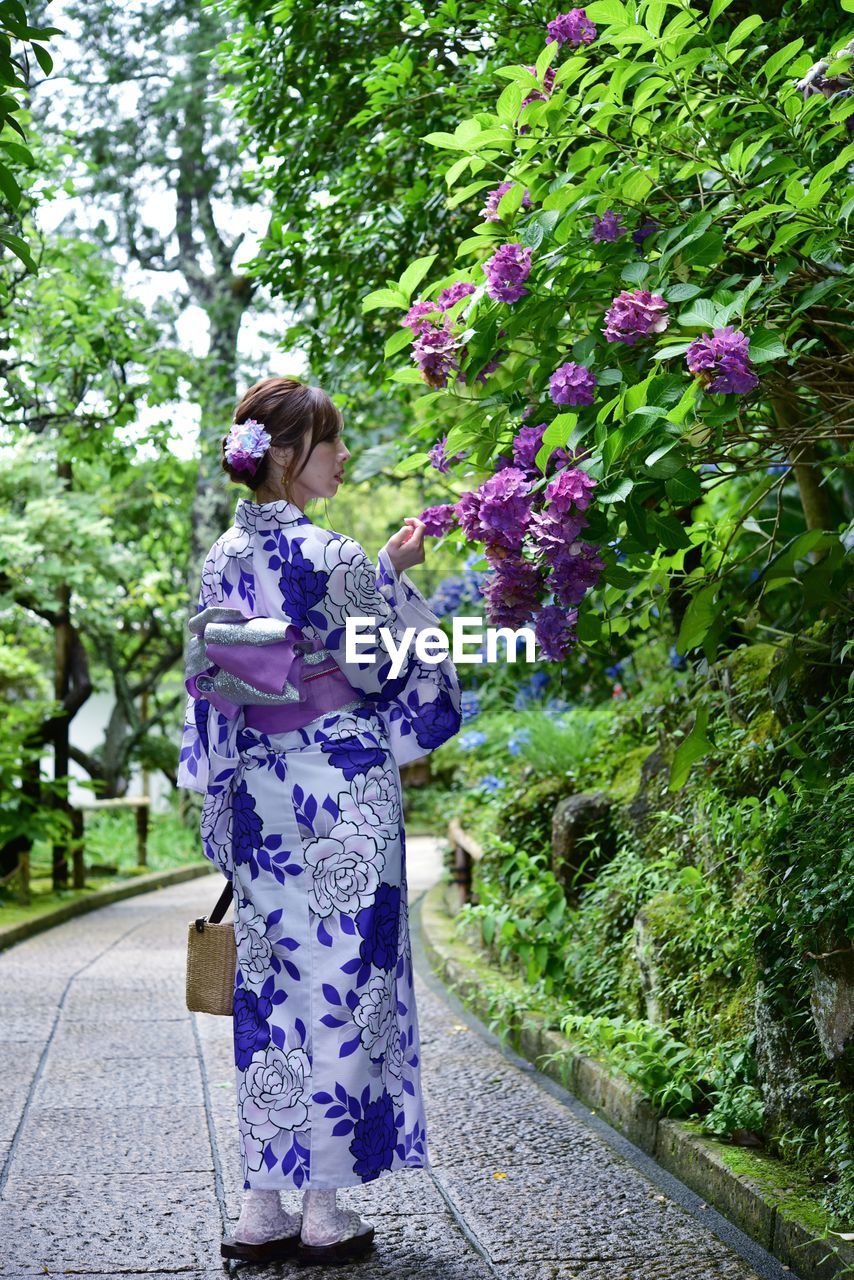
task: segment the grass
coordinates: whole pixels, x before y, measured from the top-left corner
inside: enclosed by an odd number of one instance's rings
[[[65,905],[88,897],[104,888],[126,883],[142,875],[195,863],[203,859],[195,817],[189,827],[182,822],[176,810],[150,816],[147,846],[147,866],[138,867],[135,817],[133,813],[117,812],[91,813],[85,818],[85,886],[81,889],[53,890],[51,873],[51,849],[43,842],[35,842],[31,854],[30,904],[21,903],[15,890],[9,887],[0,888],[0,927],[20,924]],[[115,867],[115,872],[98,873],[98,867]]]

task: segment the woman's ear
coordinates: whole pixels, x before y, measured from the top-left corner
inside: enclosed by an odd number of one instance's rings
[[[278,466],[285,467],[289,465],[292,460],[294,451],[292,447],[286,446],[276,446],[270,445],[268,452],[272,459]]]

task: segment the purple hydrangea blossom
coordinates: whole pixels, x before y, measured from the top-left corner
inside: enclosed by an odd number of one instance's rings
[[[554,515],[563,514],[573,508],[580,511],[586,510],[590,504],[592,493],[596,483],[586,472],[579,468],[570,467],[559,472],[546,486],[544,496],[549,508],[549,512]]]
[[[587,522],[583,516],[562,510],[555,509],[554,511],[533,511],[530,518],[529,531],[533,543],[547,564],[555,568],[565,554],[567,548],[576,541]]]
[[[593,372],[583,365],[571,361],[563,364],[551,374],[549,384],[550,396],[554,404],[576,406],[593,404],[594,392],[597,381]]]
[[[498,206],[503,195],[516,184],[511,181],[504,181],[496,188],[489,191],[483,208],[480,214],[482,220],[492,222],[502,221],[498,212]],[[531,207],[530,192],[526,189],[523,195],[521,207],[526,209]]]
[[[628,231],[623,221],[622,215],[609,209],[600,217],[594,217],[590,238],[595,243],[608,242],[613,243]]]
[[[517,433],[513,442],[513,458],[516,466],[532,478],[543,474],[536,465],[536,456],[541,447],[547,424],[543,423],[536,426],[523,426]],[[552,453],[548,461],[548,468],[567,466],[571,459],[563,448],[558,447]]]
[[[660,294],[641,289],[631,291],[622,291],[613,301],[605,316],[604,335],[609,342],[618,341],[631,346],[641,337],[663,332],[669,325],[668,304]]]
[[[577,610],[573,609],[567,611],[556,604],[542,606],[536,614],[534,619],[536,640],[544,657],[551,661],[559,661],[566,657],[575,642],[575,627],[577,619]]]
[[[483,534],[482,540],[489,546],[498,546],[517,551],[521,546],[530,516],[530,481],[522,470],[513,466],[503,468],[485,481],[476,492],[479,503],[478,518]]]
[[[592,544],[575,540],[564,547],[553,563],[549,584],[557,601],[565,607],[569,608],[580,603],[587,591],[596,584],[605,565]]]
[[[712,335],[703,334],[691,343],[686,353],[686,361],[690,371],[700,376],[708,391],[726,394],[745,394],[755,389],[759,381],[753,370],[749,355],[749,341],[746,334],[729,326],[714,329]]]
[[[426,527],[426,535],[440,537],[454,527],[457,521],[456,508],[454,504],[444,504],[426,508],[419,517],[424,523]]]
[[[465,281],[459,281],[441,291],[437,297],[435,305],[439,310],[443,312],[449,309],[461,299],[475,292],[476,287],[473,283]]]
[[[457,453],[450,458],[447,453],[446,448],[447,435],[443,435],[433,446],[428,453],[428,457],[431,464],[436,470],[442,473],[448,473],[450,463],[463,460],[466,456],[465,451]]]
[[[449,322],[443,317],[442,327],[426,321],[411,348],[413,357],[420,368],[424,381],[432,387],[441,388],[446,386],[451,372],[460,370],[456,357],[459,346],[459,338],[454,333]]]
[[[523,248],[515,241],[502,246],[482,265],[487,278],[487,294],[496,301],[514,303],[530,291],[523,286],[530,273],[532,251],[530,247]]]
[[[480,503],[478,495],[472,491],[466,491],[454,505],[457,519],[464,534],[469,541],[484,541],[484,531],[480,523],[479,515]]]
[[[436,303],[418,299],[411,307],[401,322],[401,326],[409,326],[416,336],[423,332],[432,322],[426,321],[425,317],[434,314],[437,309]]]
[[[252,474],[256,472],[261,458],[266,453],[272,438],[263,425],[255,420],[248,417],[242,424],[233,424],[223,442],[224,457],[234,471],[246,471]]]
[[[544,583],[541,571],[535,565],[518,554],[509,554],[492,561],[493,571],[487,581],[480,588],[485,600],[485,610],[488,621],[493,625],[515,628],[523,626],[528,622],[542,597]]]
[[[556,40],[561,45],[568,43],[575,47],[592,44],[596,36],[597,29],[593,22],[588,19],[584,9],[574,8],[566,13],[560,14],[547,24],[548,41]]]
[[[553,90],[556,73],[556,68],[550,67],[545,72],[542,83],[542,91],[534,90],[521,101],[520,110],[533,101],[548,101]],[[535,65],[530,65],[526,68],[535,79],[537,74]],[[523,131],[527,132],[529,126],[523,126]]]
[[[660,229],[660,224],[654,220],[647,219],[632,232],[631,239],[641,250],[646,239]]]

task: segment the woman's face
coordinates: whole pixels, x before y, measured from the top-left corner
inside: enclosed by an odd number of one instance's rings
[[[335,496],[343,479],[344,464],[351,455],[343,441],[343,437],[340,433],[333,439],[319,442],[310,452],[308,459],[297,477],[289,482],[289,487],[293,501],[304,511],[306,502],[315,498]],[[310,447],[310,440],[306,439],[301,457],[294,466],[296,471]],[[277,454],[283,455],[286,465],[293,455],[291,450],[276,450]]]

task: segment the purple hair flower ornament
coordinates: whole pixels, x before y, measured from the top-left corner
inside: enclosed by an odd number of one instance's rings
[[[263,425],[252,419],[248,419],[240,424],[233,424],[224,442],[224,457],[233,470],[255,473],[260,459],[266,452],[271,443],[271,437]]]

